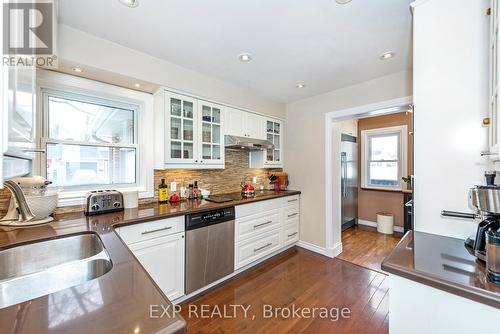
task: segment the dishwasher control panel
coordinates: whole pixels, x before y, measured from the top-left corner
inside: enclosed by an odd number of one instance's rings
[[[229,207],[227,208],[217,209],[198,213],[189,215],[186,215],[186,230],[190,230],[223,222],[233,220],[235,219],[235,211],[234,207]]]

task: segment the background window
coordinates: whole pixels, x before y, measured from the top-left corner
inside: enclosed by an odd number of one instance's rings
[[[402,127],[394,127],[362,131],[362,186],[366,188],[382,188],[394,190],[402,189],[402,183],[401,179],[405,172],[407,164],[406,161],[406,126]]]
[[[44,99],[46,126],[46,130],[42,139],[46,146],[46,171],[47,179],[53,182],[53,185],[68,187],[98,185],[137,184],[137,126],[136,107],[132,105],[125,105],[118,102],[96,99],[98,98],[55,92],[44,92]]]

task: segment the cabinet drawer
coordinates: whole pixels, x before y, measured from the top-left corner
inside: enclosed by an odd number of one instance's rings
[[[236,241],[245,240],[268,231],[276,228],[280,226],[280,210],[276,209],[265,213],[246,217],[236,220]]]
[[[292,195],[294,196],[289,196],[284,198],[284,204],[285,206],[296,205],[298,206],[299,204],[299,195]]]
[[[148,240],[184,231],[185,217],[183,216],[176,217],[136,224],[128,226],[120,227],[117,232],[125,243],[128,245],[136,242]]]
[[[293,243],[299,240],[299,221],[297,217],[296,219],[292,220],[289,224],[285,225],[283,229],[283,235],[284,245],[288,245]]]
[[[299,206],[297,205],[293,205],[285,208],[284,213],[285,224],[289,223],[287,221],[292,219],[299,218]]]
[[[281,247],[280,240],[281,229],[277,229],[269,232],[266,236],[258,236],[243,242],[237,243],[235,248],[235,267],[236,269],[240,268],[265,256],[275,251]]]
[[[257,213],[281,208],[283,205],[282,198],[276,198],[278,199],[273,199],[261,201],[258,202],[241,205],[236,206],[235,209],[236,217],[239,218],[256,214]]]

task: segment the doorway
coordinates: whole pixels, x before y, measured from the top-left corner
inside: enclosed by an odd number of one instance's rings
[[[327,233],[331,233],[327,245],[331,242],[336,243],[338,251],[335,255],[339,258],[381,272],[380,264],[397,243],[405,230],[405,204],[412,191],[408,182],[413,172],[413,113],[410,97],[328,114],[326,120],[328,129],[326,138],[331,140],[326,152],[327,208]],[[386,215],[390,222],[382,224],[377,232],[377,215]]]

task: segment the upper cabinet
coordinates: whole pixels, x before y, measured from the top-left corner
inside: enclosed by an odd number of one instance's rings
[[[35,82],[35,68],[17,66],[19,67],[11,67],[6,70],[6,87],[8,91],[4,92],[6,106],[4,107],[5,117],[4,130],[7,135],[7,139],[4,148],[7,154],[31,159],[36,151],[35,128],[36,83]]]
[[[158,145],[157,154],[164,157],[163,161],[157,163],[157,168],[224,168],[223,117],[223,110],[222,106],[193,98],[165,91],[161,91],[155,95],[155,118],[157,137],[157,144],[162,141],[164,145]]]
[[[275,145],[274,149],[263,151],[255,151],[250,153],[250,168],[279,168],[283,166],[283,121],[257,114],[192,97],[186,96],[162,89],[155,94],[155,139],[154,147],[156,159],[155,168],[160,169],[223,169],[225,156],[224,135],[230,135],[270,141]]]
[[[498,50],[499,44],[499,27],[498,0],[491,0],[490,19],[490,32],[489,47],[490,61],[489,110],[490,121],[489,130],[490,153],[496,161],[498,158],[497,154],[500,153],[499,144],[500,124],[499,120],[500,114],[499,110],[500,106],[499,95],[499,79],[500,75],[499,68],[500,61],[499,63],[500,54]]]
[[[226,108],[227,120],[227,124],[226,135],[232,135],[242,137],[246,137],[265,140],[266,139],[265,132],[265,117],[253,113],[231,108]]]
[[[269,149],[265,151],[255,151],[251,152],[250,157],[250,168],[283,168],[283,143],[284,139],[283,134],[283,130],[284,126],[282,121],[274,119],[265,119],[265,139],[270,142],[274,144],[274,149]]]
[[[36,87],[35,76],[36,78],[36,68],[18,66],[16,67],[8,67],[4,66],[1,73],[2,85],[2,95],[1,124],[2,128],[0,132],[2,137],[0,141],[1,145],[0,156],[0,161],[1,165],[0,172],[0,181],[4,178],[8,178],[28,175],[33,172],[33,159],[36,153],[40,153],[43,151],[38,149],[35,135]]]

